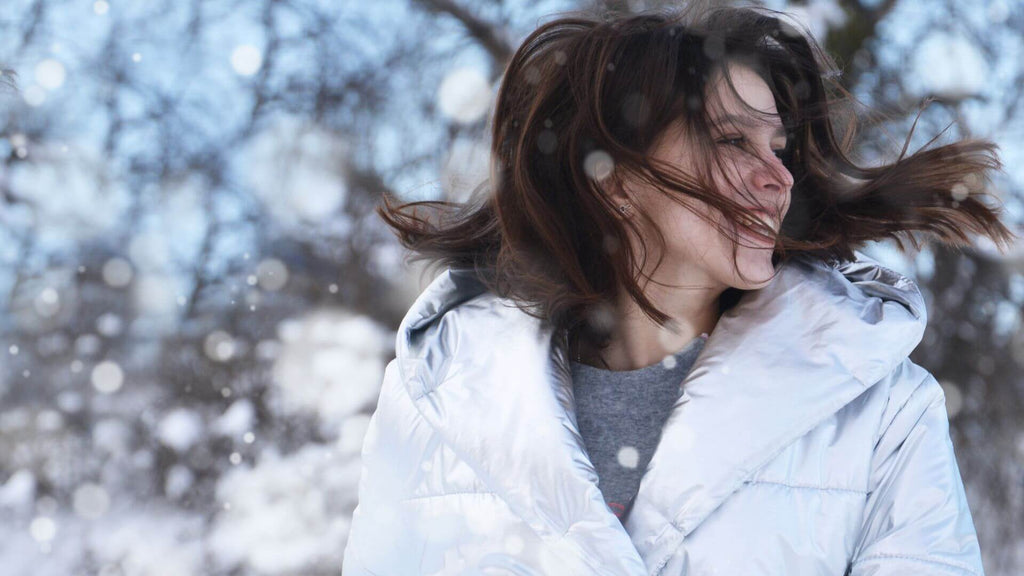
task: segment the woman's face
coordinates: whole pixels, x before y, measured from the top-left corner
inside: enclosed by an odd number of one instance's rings
[[[758,215],[777,232],[790,204],[793,178],[776,154],[786,147],[786,137],[769,87],[750,67],[739,63],[729,63],[730,74],[737,93],[733,93],[722,73],[712,74],[709,83],[708,109],[715,149],[727,173],[713,166],[712,178],[716,189],[749,209],[757,209],[757,204],[778,213],[778,219],[765,215]],[[775,271],[771,261],[773,244],[739,229],[740,244],[737,249],[736,264],[745,276],[746,281],[734,271],[731,240],[685,207],[667,198],[660,191],[636,186],[628,189],[632,201],[642,205],[665,236],[667,252],[653,279],[672,285],[697,286],[723,290],[728,287],[746,290],[764,287]],[[694,161],[679,127],[667,132],[653,150],[655,159],[670,163],[689,174],[693,174]],[[685,197],[685,202],[718,223],[725,221],[720,212],[704,203]],[[737,146],[745,140],[761,159],[754,158]],[[755,115],[746,109],[737,96],[750,107],[764,113]],[[657,261],[657,254],[652,254],[648,266]],[[652,236],[647,245],[657,250]],[[744,188],[748,191],[742,195],[736,187]]]

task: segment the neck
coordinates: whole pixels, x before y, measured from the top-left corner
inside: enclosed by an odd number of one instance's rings
[[[621,296],[614,309],[615,320],[609,344],[602,350],[588,349],[577,344],[575,361],[609,370],[618,371],[634,370],[654,364],[681,349],[695,338],[703,333],[710,334],[719,319],[718,304],[722,289],[666,287],[648,284],[645,294],[657,308],[670,315],[671,319],[664,327],[646,316],[635,302],[626,293]]]

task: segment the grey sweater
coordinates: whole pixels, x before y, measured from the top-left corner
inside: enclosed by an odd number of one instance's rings
[[[663,426],[682,390],[680,386],[702,349],[708,335],[701,334],[678,351],[655,364],[630,371],[612,371],[570,361],[577,420],[587,453],[598,474],[600,488],[607,504],[617,517],[624,521],[638,491],[641,478],[657,446]]]

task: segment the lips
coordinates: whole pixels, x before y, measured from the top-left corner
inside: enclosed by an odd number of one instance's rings
[[[767,223],[774,231],[778,232],[780,223],[780,219],[772,212],[762,209],[750,209],[747,213],[750,218],[760,218],[762,221]]]

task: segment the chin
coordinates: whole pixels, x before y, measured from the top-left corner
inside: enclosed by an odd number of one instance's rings
[[[770,283],[776,273],[778,258],[771,248],[759,249],[748,249],[741,246],[737,256],[739,260],[737,267],[744,277],[734,272],[736,282],[733,287],[744,290],[752,290],[762,288]]]

